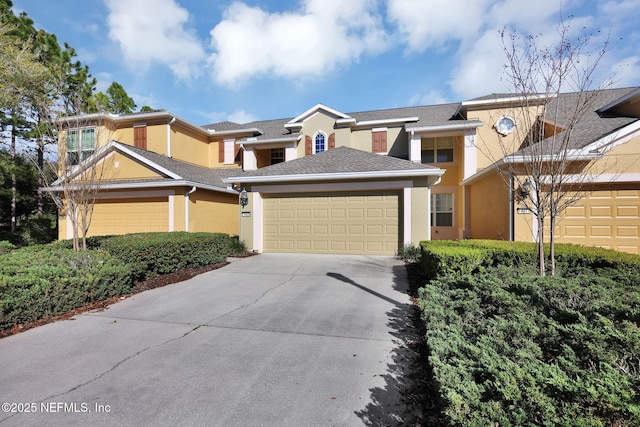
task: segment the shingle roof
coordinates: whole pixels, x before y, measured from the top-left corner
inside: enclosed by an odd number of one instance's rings
[[[621,89],[610,89],[591,92],[587,94],[579,92],[561,94],[550,102],[546,109],[548,118],[553,118],[549,112],[553,114],[557,111],[558,115],[556,122],[562,127],[570,126],[569,122],[577,116],[575,112],[578,105],[580,105],[585,96],[595,95],[589,101],[586,113],[573,125],[571,137],[567,149],[581,149],[592,143],[617,130],[639,120],[637,117],[630,117],[608,114],[600,114],[596,111],[637,88],[623,88]],[[537,148],[541,154],[552,154],[553,150],[552,145],[561,148],[557,142],[553,145],[553,138],[548,138],[538,143]],[[568,131],[562,131],[555,136],[556,141],[562,140]],[[531,149],[524,149],[516,154],[527,154]]]
[[[421,164],[398,158],[366,152],[348,147],[340,147],[289,161],[234,175],[232,176],[241,178],[254,177],[301,175],[359,173],[374,172],[415,171],[431,171],[435,173],[441,170],[436,167]]]
[[[226,189],[227,185],[222,180],[239,172],[239,168],[208,168],[191,164],[170,158],[160,154],[125,144],[117,143],[125,147],[129,150],[157,165],[188,181]]]

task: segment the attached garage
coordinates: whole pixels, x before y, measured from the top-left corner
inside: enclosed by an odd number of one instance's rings
[[[634,189],[612,189],[595,191],[586,198],[567,208],[564,217],[559,221],[560,233],[559,242],[563,242],[601,247],[631,253],[640,254],[640,190]]]
[[[258,252],[273,252],[375,255],[395,255],[400,247],[430,239],[429,203],[432,186],[438,183],[444,171],[438,168],[406,160],[344,147],[338,147],[323,152],[245,172],[238,176],[232,176],[222,181],[243,189],[241,196],[240,238],[252,249]]]
[[[169,232],[169,206],[167,197],[142,199],[100,200],[94,205],[90,235],[117,235],[144,232]]]
[[[263,201],[264,219],[264,252],[288,252],[343,254],[393,255],[397,252],[400,242],[400,192],[379,191],[375,192],[315,193],[274,194],[265,196]]]

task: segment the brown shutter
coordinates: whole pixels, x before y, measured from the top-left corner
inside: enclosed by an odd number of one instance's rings
[[[377,153],[387,153],[387,131],[380,131],[378,132],[372,132],[372,152]]]
[[[219,141],[218,144],[219,152],[218,150],[219,156],[219,163],[224,163],[224,141]]]
[[[305,155],[307,156],[312,154],[312,140],[311,136],[307,136],[309,135],[305,136]]]
[[[235,143],[235,140],[234,143],[234,162],[235,162],[238,156],[239,150],[240,152],[240,145]]]
[[[137,126],[133,128],[134,130],[134,146],[139,148],[146,149],[147,147],[147,138],[146,125],[144,126]]]
[[[328,141],[328,149],[334,149],[335,147],[335,133],[333,133],[329,136]]]

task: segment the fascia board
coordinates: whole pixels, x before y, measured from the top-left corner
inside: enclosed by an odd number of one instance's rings
[[[509,104],[520,103],[526,100],[531,100],[540,101],[556,97],[556,94],[544,95],[546,94],[537,94],[535,95],[519,96],[499,98],[488,99],[478,100],[471,100],[460,102],[463,109],[466,107],[489,107],[504,104]]]
[[[221,131],[209,130],[209,134],[212,136],[227,136],[225,135],[231,136],[241,134],[245,134],[249,133],[253,135],[262,135],[265,133],[261,129],[257,128],[245,128],[241,129],[231,130],[225,131]]]
[[[603,137],[584,147],[581,151],[588,152],[593,152],[602,150],[604,148],[606,152],[618,141],[623,140],[623,142],[636,136],[632,135],[640,130],[640,119],[634,122]]]
[[[522,155],[510,155],[503,158],[504,164],[510,164],[525,163],[533,161],[540,162],[554,162],[568,160],[566,161],[596,160],[602,157],[602,153],[590,152],[584,152],[581,150],[568,150],[563,156],[555,155],[544,155],[540,156]]]
[[[442,131],[451,131],[462,130],[475,129],[479,127],[484,126],[484,122],[477,120],[470,121],[466,121],[460,124],[454,124],[438,125],[415,127],[406,127],[406,132],[423,133],[430,133]]]
[[[99,190],[113,190],[158,188],[182,186],[189,187],[195,187],[208,190],[231,194],[237,194],[239,193],[231,188],[224,188],[187,180],[177,180],[173,181],[166,181],[160,182],[156,181],[119,183],[115,182],[106,184],[102,183],[98,185]],[[43,187],[42,190],[52,192],[60,192],[64,191],[64,188],[60,186],[53,186],[49,187]]]
[[[232,177],[221,180],[226,183],[234,183],[238,182],[247,183],[274,182],[311,181],[346,180],[361,180],[382,178],[413,177],[442,176],[445,171],[441,169],[437,168],[432,170],[428,169],[389,171],[379,172],[381,171],[361,172],[331,173],[313,174],[278,175],[274,176]]]
[[[350,118],[350,116],[319,103],[314,106],[288,122],[285,125],[287,128],[291,126],[297,126],[304,120],[320,110],[323,110],[335,116],[343,119]]]
[[[599,113],[600,113],[604,112],[624,102],[639,95],[640,95],[640,88],[638,88],[634,90],[623,96],[604,106],[597,110],[595,110]]]
[[[296,142],[301,139],[302,135],[296,135],[296,136],[280,138],[261,139],[257,139],[253,140],[245,139],[238,141],[236,141],[236,144],[253,146],[252,145],[270,144],[277,143],[285,143]]]
[[[417,122],[419,119],[419,117],[405,117],[403,118],[380,119],[374,120],[369,120],[354,122],[353,127],[358,128],[378,126],[387,124],[389,125],[406,123],[413,122]]]

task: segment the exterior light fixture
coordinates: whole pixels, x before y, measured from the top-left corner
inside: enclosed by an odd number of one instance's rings
[[[249,203],[248,194],[246,190],[246,189],[243,188],[239,196],[239,201],[241,208],[242,208],[246,207]]]
[[[531,183],[528,178],[522,183],[522,184],[519,190],[520,196],[523,200],[527,199],[529,196],[531,187]]]

